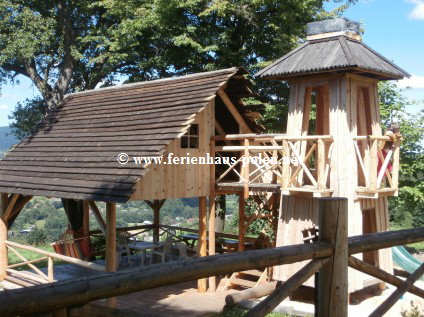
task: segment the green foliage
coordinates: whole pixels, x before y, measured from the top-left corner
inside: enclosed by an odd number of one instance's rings
[[[19,102],[16,106],[12,112],[13,113],[7,117],[11,120],[10,126],[12,134],[18,139],[22,140],[28,136],[35,129],[37,125],[43,118],[47,110],[47,106],[43,99],[37,97],[33,99],[26,99],[23,103]]]
[[[391,198],[389,207],[390,213],[390,220],[395,224],[404,227],[418,227],[424,225],[424,150],[422,141],[424,138],[424,110],[415,115],[409,114],[406,110],[406,105],[416,103],[406,99],[402,93],[402,90],[398,89],[395,83],[391,82],[383,82],[379,84],[381,117],[382,123],[385,127],[391,122],[399,122],[400,126],[400,131],[405,139],[401,144],[400,167],[399,187],[400,189],[398,197]]]
[[[38,246],[46,243],[47,237],[46,231],[44,229],[40,229],[36,227],[36,228],[27,235],[27,241],[29,245]]]

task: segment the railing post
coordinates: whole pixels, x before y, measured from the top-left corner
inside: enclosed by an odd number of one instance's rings
[[[7,247],[5,243],[8,237],[8,233],[7,222],[5,218],[6,211],[8,202],[8,195],[1,193],[0,196],[0,281],[3,281],[6,275],[6,269],[8,265],[8,252]]]
[[[369,168],[370,174],[370,190],[376,191],[377,189],[377,185],[378,165],[378,140],[376,139],[370,139],[371,144],[370,153],[370,164]]]
[[[116,203],[112,202],[107,202],[106,205],[106,272],[115,272],[117,267],[117,263],[116,244]],[[107,298],[107,305],[110,307],[116,307],[116,298]]]
[[[290,163],[286,164],[284,164],[284,158],[287,158],[288,162],[290,162],[290,156],[289,158],[290,153],[288,143],[289,142],[285,139],[283,139],[282,142],[283,159],[282,172],[282,181],[281,179],[282,188],[285,189],[287,188],[289,183],[290,177]]]
[[[216,202],[215,197],[216,199],[215,181],[216,177],[215,172],[215,165],[211,163],[210,168],[210,184],[209,207],[209,233],[208,237],[209,239],[208,244],[209,242],[209,255],[215,255],[215,228],[216,206]],[[209,279],[209,289],[212,293],[216,291],[216,277],[212,275]],[[210,155],[213,159],[215,156],[215,141],[211,139],[210,144]]]
[[[319,203],[319,240],[330,243],[333,247],[333,254],[327,264],[325,264],[319,273],[317,289],[318,289],[318,301],[316,309],[318,317],[346,317],[348,306],[348,247],[347,222],[348,202],[346,198],[322,198]]]
[[[243,171],[244,189],[244,197],[246,200],[249,196],[249,182],[250,166],[250,162],[249,143],[249,139],[246,138],[244,141],[244,156],[243,167]]]
[[[48,278],[49,282],[54,282],[54,266],[53,259],[52,257],[48,257]]]
[[[206,228],[207,224],[207,215],[206,198],[206,196],[199,197],[199,229],[198,233],[199,239],[198,252],[198,256],[201,257],[207,256],[207,232]],[[198,292],[207,292],[207,279],[203,278],[198,280]]]
[[[393,158],[392,177],[392,181],[393,187],[397,189],[398,187],[399,174],[400,154],[400,140],[399,142],[398,140],[394,142],[394,149]]]
[[[316,158],[317,180],[318,190],[322,190],[326,188],[325,169],[326,162],[325,153],[325,145],[322,139],[320,137],[317,141],[317,148],[318,146]]]

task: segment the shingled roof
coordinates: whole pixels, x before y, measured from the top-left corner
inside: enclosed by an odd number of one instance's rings
[[[242,68],[230,68],[222,70],[160,80],[125,85],[89,91],[68,95],[58,109],[47,117],[42,124],[32,136],[18,144],[0,163],[0,192],[77,199],[124,202],[130,198],[135,183],[148,171],[148,167],[134,164],[120,165],[117,161],[117,155],[122,152],[126,153],[130,156],[160,156],[166,149],[166,145],[186,131],[195,115],[205,108],[220,88],[232,82],[237,82],[245,85],[247,81],[242,75],[248,73]]]
[[[255,76],[260,78],[271,79],[287,79],[296,76],[317,73],[321,73],[339,71],[354,71],[380,79],[399,79],[410,76],[408,73],[360,41],[351,38],[347,36],[340,36],[308,41],[304,44],[290,52],[259,72]]]

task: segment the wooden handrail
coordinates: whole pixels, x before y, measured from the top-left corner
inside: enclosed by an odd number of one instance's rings
[[[64,261],[65,262],[78,265],[84,267],[94,270],[101,271],[105,271],[105,267],[101,265],[94,263],[89,262],[75,258],[55,253],[43,250],[30,246],[23,245],[18,243],[6,240],[5,243],[8,246],[14,247],[33,252],[49,257]]]
[[[153,229],[154,226],[152,225],[140,225],[136,226],[130,227],[125,227],[117,228],[116,231],[118,232],[141,229]],[[89,234],[92,235],[97,234],[101,234],[102,232],[102,230],[98,229],[100,230],[93,230],[89,231]]]
[[[284,134],[260,134],[262,135],[254,134],[230,134],[226,135],[211,136],[211,140],[219,141],[226,140],[240,140],[249,139],[254,140],[256,139],[261,141],[270,140],[283,140],[296,141],[315,140],[319,139],[326,140],[333,140],[333,137],[330,135],[318,135],[296,136],[291,136]]]
[[[160,225],[161,228],[164,228],[177,230],[187,232],[198,233],[198,229],[186,228],[168,225]],[[237,240],[238,239],[238,235],[229,234],[223,233],[219,233],[217,232],[215,233],[216,237],[223,238],[233,239]],[[256,238],[249,237],[245,237],[245,240],[250,242],[254,242]],[[207,231],[207,234],[209,234],[209,231]]]
[[[13,290],[0,294],[0,314],[5,317],[49,311],[63,307],[81,305],[99,299],[123,295],[134,292],[196,279],[246,270],[293,263],[310,259],[327,258],[333,254],[333,246],[325,242],[316,242],[316,243],[288,246],[271,249],[249,251],[204,257],[178,262],[171,262],[145,267],[133,268],[112,273],[103,273],[93,276],[60,282],[48,285],[35,286],[27,289]],[[424,228],[403,230],[350,237],[348,245],[348,253],[352,254],[375,250],[388,247],[424,241]],[[24,297],[27,305],[21,305],[19,300]]]

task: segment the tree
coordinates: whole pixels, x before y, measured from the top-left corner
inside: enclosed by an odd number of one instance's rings
[[[97,84],[112,85],[115,80],[124,76],[130,81],[139,81],[235,66],[243,66],[254,72],[292,49],[304,37],[305,23],[328,16],[323,7],[323,0],[290,0],[286,1],[268,0],[192,0],[188,1],[174,0],[134,0],[130,1],[100,0],[94,2],[79,0],[37,1],[5,0],[0,3],[0,49],[0,73],[3,82],[15,82],[19,74],[30,78],[39,91],[48,109],[53,110],[62,100],[66,93],[96,88]],[[274,87],[262,81],[257,87],[272,105],[286,103],[286,97],[277,97]],[[28,128],[20,123],[21,117],[14,117],[17,130]],[[282,83],[279,89],[287,89]],[[348,4],[356,0],[346,0]]]
[[[402,94],[402,90],[398,89],[395,83],[391,82],[381,82],[379,85],[382,126],[387,126],[391,122],[398,122],[400,125],[400,130],[405,140],[401,144],[400,159],[399,196],[390,199],[389,209],[391,221],[396,225],[407,227],[424,225],[424,149],[422,141],[424,138],[424,110],[415,115],[408,114],[405,106],[412,103]]]
[[[26,138],[29,134],[37,125],[43,118],[47,110],[46,104],[42,98],[37,97],[31,100],[27,98],[22,104],[20,101],[12,112],[13,113],[7,117],[12,121],[10,124],[11,131],[14,136],[20,140]]]

